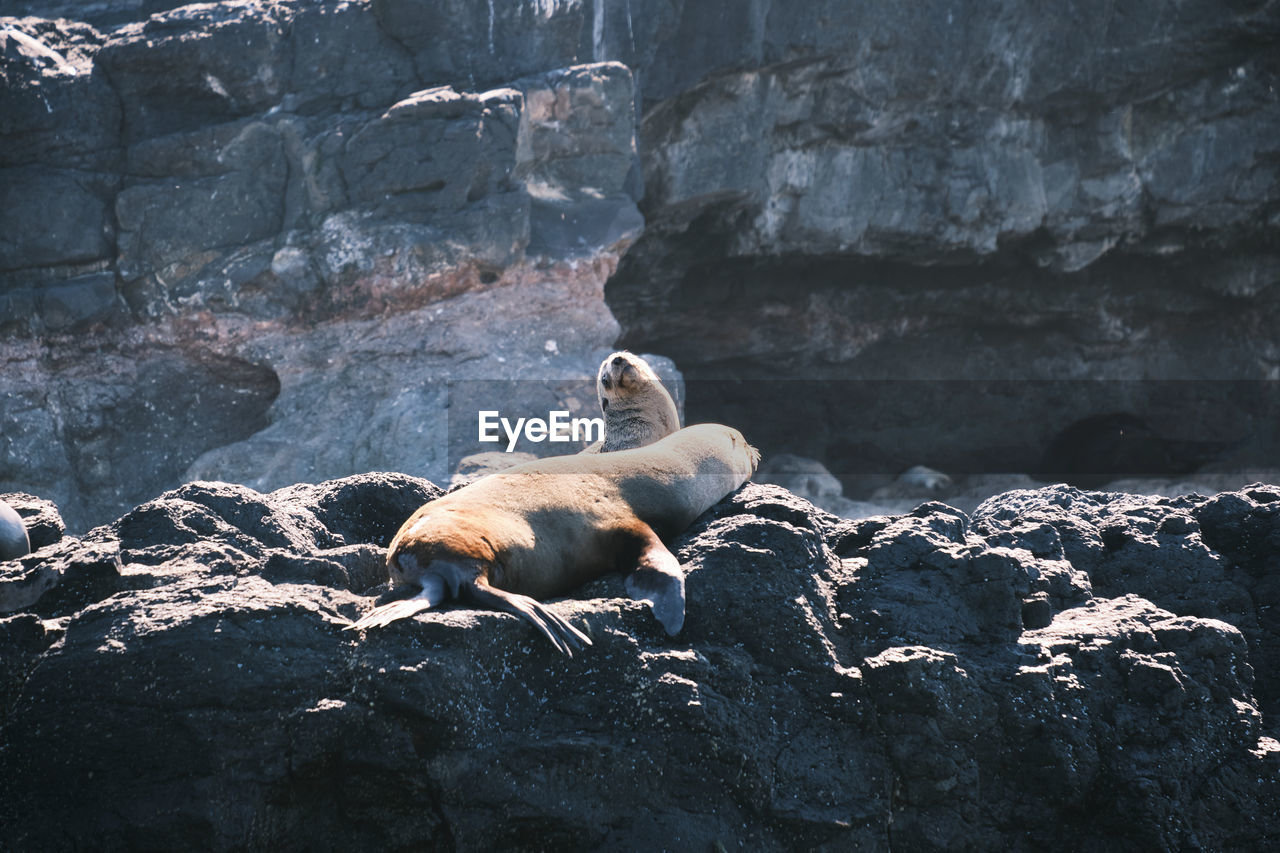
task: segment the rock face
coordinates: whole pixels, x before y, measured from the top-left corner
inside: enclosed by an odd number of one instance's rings
[[[176,4],[90,5],[84,14],[104,26],[31,18],[0,19],[0,339],[7,442],[0,443],[0,484],[57,500],[74,529],[107,520],[164,488],[198,476],[234,480],[265,489],[385,467],[445,479],[460,456],[476,449],[475,404],[496,392],[485,381],[509,380],[499,399],[511,413],[596,415],[591,377],[620,332],[603,299],[603,283],[644,225],[638,211],[633,74],[621,63],[577,63],[581,5],[545,10],[538,4],[476,5],[356,2],[337,4],[232,2],[169,9]],[[489,46],[446,40],[459,53],[440,50],[439,22],[446,19]],[[151,18],[122,24],[129,10]]]
[[[1229,464],[1263,464],[1280,450],[1280,363],[1274,330],[1280,323],[1280,103],[1275,94],[1280,3],[1129,3],[1122,12],[1092,0],[1033,10],[1021,2],[938,3],[685,4],[644,81],[646,104],[640,128],[647,230],[608,285],[607,296],[624,329],[623,344],[669,354],[691,380],[691,419],[735,422],[751,410],[763,450],[819,457],[857,498],[856,476],[893,475],[921,462],[948,472],[1029,472],[1057,434],[1079,420],[1121,411],[1173,429],[1181,441],[1249,437],[1256,445]],[[1225,379],[1240,381],[1251,389],[1227,400]],[[1196,399],[1220,400],[1198,411]]]
[[[383,468],[444,480],[463,454],[491,449],[467,440],[484,379],[523,383],[496,395],[527,417],[551,409],[590,413],[589,379],[602,352],[617,345],[671,357],[696,380],[689,417],[745,425],[759,446],[820,459],[857,499],[916,463],[953,473],[1029,472],[1058,435],[1080,421],[1114,412],[1177,428],[1176,441],[1228,440],[1234,468],[1261,465],[1280,454],[1279,254],[1280,107],[1274,94],[1280,1],[1131,3],[1078,0],[1035,11],[1014,0],[972,6],[947,0],[910,4],[617,0],[475,3],[446,0],[244,0],[183,6],[177,0],[4,1],[0,23],[0,356],[7,439],[0,443],[0,486],[56,499],[74,530],[111,519],[154,493],[200,476],[266,489]],[[1013,381],[1013,391],[954,382]]]
[[[971,516],[935,502],[902,516],[842,522],[775,486],[748,485],[709,511],[676,544],[688,572],[688,621],[672,641],[611,576],[552,606],[594,635],[595,646],[566,660],[511,615],[455,608],[425,614],[362,638],[341,630],[386,580],[384,549],[400,520],[441,490],[408,475],[374,474],[268,492],[201,482],[161,495],[80,539],[63,539],[1,570],[5,595],[42,575],[48,588],[0,619],[0,814],[13,847],[289,849],[378,844],[414,849],[744,847],[755,849],[1260,849],[1280,831],[1276,590],[1274,558],[1280,547],[1280,490],[1266,486],[1204,498],[1155,499],[1058,487],[997,496]]]

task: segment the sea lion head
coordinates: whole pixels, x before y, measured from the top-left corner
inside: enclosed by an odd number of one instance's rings
[[[748,481],[757,469],[761,458],[758,449],[748,443],[740,431],[731,427],[720,425],[722,430],[727,434],[730,444],[728,455],[732,471],[740,483]]]
[[[611,401],[619,396],[632,396],[646,391],[655,386],[661,387],[661,380],[645,360],[627,351],[618,351],[605,358],[599,368],[597,379],[597,394],[602,411],[607,413]]]
[[[719,493],[715,500],[738,488],[754,474],[760,461],[760,452],[748,443],[740,431],[727,425],[709,423],[687,427],[654,446],[669,442],[672,447],[682,447],[691,453],[696,466],[695,478],[703,487]]]

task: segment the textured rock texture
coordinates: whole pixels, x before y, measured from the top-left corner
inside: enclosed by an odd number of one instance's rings
[[[57,500],[74,529],[107,520],[162,489],[204,475],[267,489],[385,467],[447,479],[453,462],[476,446],[475,410],[481,403],[526,417],[562,408],[577,416],[596,415],[591,376],[620,331],[603,298],[603,283],[640,230],[633,74],[620,63],[576,64],[583,9],[577,4],[482,4],[229,2],[182,7],[161,3],[74,6],[51,10],[99,24],[20,17],[0,20],[0,346],[5,404],[0,483]],[[467,31],[467,40],[439,38],[442,21]]]
[[[566,660],[514,616],[456,608],[425,614],[362,638],[341,630],[385,583],[384,548],[402,518],[441,490],[414,476],[372,474],[264,493],[226,484],[194,483],[164,494],[79,539],[65,538],[0,569],[0,602],[42,577],[45,589],[0,616],[0,816],[13,849],[92,846],[98,849],[305,849],[378,843],[404,848],[725,849],[1264,849],[1280,836],[1276,554],[1280,552],[1280,490],[1264,486],[1208,498],[1158,499],[1058,488],[1007,493],[968,515],[936,502],[905,515],[844,522],[775,486],[748,485],[708,512],[675,544],[688,572],[689,616],[682,634],[672,641],[611,576],[552,606],[594,635],[594,646]]]
[[[1280,453],[1278,187],[1280,2],[1072,0],[1049,10],[1019,2],[803,3],[646,0],[468,3],[451,0],[245,0],[184,6],[174,0],[2,1],[0,27],[0,352],[5,428],[0,444],[0,486],[56,499],[74,530],[107,520],[181,480],[209,475],[267,489],[385,467],[445,480],[452,462],[477,449],[459,413],[489,392],[526,413],[554,407],[588,411],[594,361],[615,343],[672,357],[694,380],[729,379],[691,394],[691,419],[748,424],[764,449],[818,458],[861,500],[915,463],[957,474],[1031,471],[1059,433],[1086,418],[1119,411],[1176,431],[1176,441],[1226,440],[1228,467],[1272,464]],[[1119,380],[1205,380],[1189,394],[1165,384]],[[500,392],[473,384],[490,378],[528,382]],[[955,380],[1021,382],[1015,391]],[[1087,381],[1061,388],[1027,380]],[[1254,383],[1235,394],[1222,379]]]
[[[691,419],[732,419],[749,410],[768,413],[754,438],[766,449],[821,458],[855,497],[868,497],[880,482],[859,486],[852,479],[865,474],[892,476],[919,462],[956,473],[1034,472],[1040,453],[1072,422],[1113,412],[1131,413],[1185,440],[1245,438],[1256,444],[1227,465],[1272,464],[1280,452],[1280,357],[1275,329],[1280,326],[1280,101],[1277,91],[1280,3],[1071,2],[1034,10],[1022,2],[937,3],[685,3],[643,82],[645,105],[640,130],[647,228],[606,290],[627,344],[671,355],[691,382]],[[1251,390],[1231,398],[1224,379],[1253,381]],[[1185,380],[1205,380],[1188,394]]]

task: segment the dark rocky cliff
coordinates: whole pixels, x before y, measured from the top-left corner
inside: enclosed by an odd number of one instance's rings
[[[591,407],[589,388],[571,388],[615,342],[672,357],[703,388],[691,396],[690,420],[750,421],[757,444],[820,458],[844,478],[926,463],[959,471],[1030,470],[1058,432],[1091,415],[1125,412],[1192,441],[1229,438],[1232,466],[1275,464],[1280,416],[1280,254],[1280,103],[1276,91],[1280,5],[1272,0],[1115,3],[1087,0],[1034,10],[1019,2],[813,3],[574,0],[480,4],[427,0],[228,2],[183,7],[167,0],[67,3],[2,0],[0,33],[0,383],[5,401],[0,484],[56,498],[75,528],[102,521],[189,477],[218,477],[267,489],[384,467],[443,479],[464,448],[441,414],[456,382],[525,378],[524,406]],[[1011,394],[954,380],[1024,382]]]
[[[1280,841],[1279,614],[1280,489],[1264,486],[1215,496],[1160,499],[1056,488],[999,495],[970,516],[935,502],[904,516],[842,521],[777,488],[750,484],[709,511],[676,544],[688,573],[689,616],[679,638],[667,638],[644,605],[626,599],[616,575],[551,606],[593,635],[594,646],[565,659],[516,616],[457,608],[424,614],[362,638],[342,630],[386,580],[385,546],[402,516],[440,491],[418,478],[380,473],[263,494],[238,486],[196,483],[162,495],[79,539],[59,539],[51,507],[17,499],[24,512],[44,511],[42,550],[0,571],[0,817],[3,849],[305,849],[386,846],[402,849],[1262,850]]]
[[[1048,9],[1017,2],[939,3],[751,3],[739,29],[716,29],[719,4],[688,4],[647,85],[638,145],[644,164],[646,229],[606,292],[629,343],[673,356],[693,385],[691,417],[738,417],[753,407],[770,413],[756,438],[767,447],[819,457],[841,476],[900,471],[919,461],[953,471],[1032,470],[1056,434],[1078,420],[1112,411],[1132,413],[1188,440],[1253,435],[1255,461],[1280,456],[1277,339],[1280,322],[1280,98],[1277,94],[1280,8],[1276,3],[1064,3]],[[1226,400],[1226,380],[1257,380],[1248,392]],[[819,381],[797,394],[794,379]],[[766,379],[771,385],[712,380]]]

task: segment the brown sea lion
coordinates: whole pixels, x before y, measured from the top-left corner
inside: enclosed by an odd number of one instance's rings
[[[643,358],[626,351],[618,351],[607,356],[600,366],[597,378],[597,396],[605,422],[603,442],[588,448],[588,452],[609,452],[646,446],[674,433],[680,428],[678,410],[671,396],[653,369]]]
[[[388,568],[393,582],[419,588],[415,597],[379,606],[348,628],[379,627],[458,597],[527,619],[566,655],[591,642],[584,634],[535,599],[559,596],[582,584],[613,571],[631,570],[625,582],[630,596],[647,602],[668,634],[675,635],[683,625],[685,606],[684,578],[679,563],[664,543],[687,528],[699,515],[751,478],[760,456],[735,429],[715,423],[687,427],[647,447],[606,453],[553,457],[519,465],[491,475],[424,505],[403,524],[389,547]]]

